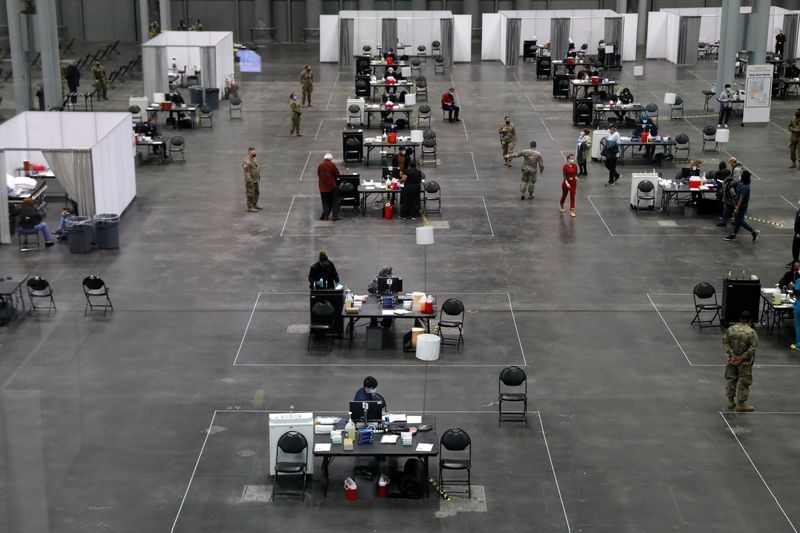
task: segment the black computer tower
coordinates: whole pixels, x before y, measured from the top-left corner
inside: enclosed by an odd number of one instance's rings
[[[360,196],[358,192],[358,188],[360,184],[360,174],[356,173],[341,174],[336,178],[339,203],[341,210],[350,209],[354,212],[358,211],[360,207]]]
[[[365,56],[361,56],[356,58],[356,75],[370,75],[371,71],[371,57]]]
[[[536,71],[537,79],[541,77],[550,77],[552,70],[552,62],[550,57],[539,57],[536,62]]]
[[[357,75],[355,79],[355,94],[356,98],[362,97],[366,99],[369,99],[371,95],[370,84],[370,77],[367,73],[366,75]]]
[[[758,321],[759,317],[761,282],[759,279],[754,280],[750,279],[723,279],[722,302],[722,321],[726,326],[740,321],[741,315],[744,311],[749,311],[754,322]]]
[[[535,60],[537,56],[537,40],[527,40],[523,42],[523,60],[527,61],[530,60]]]
[[[344,303],[344,293],[343,289],[315,289],[310,292],[310,302],[309,313],[317,302],[322,302],[327,301],[335,308],[334,333],[338,336],[343,336],[344,328],[344,322],[342,314]]]
[[[573,123],[576,127],[580,125],[591,126],[593,116],[592,103],[592,99],[588,98],[574,100],[573,106]]]
[[[363,138],[364,140],[363,130],[347,130],[343,132],[343,159],[345,163],[357,162],[360,163],[363,159]]]
[[[569,76],[565,75],[559,75],[553,77],[553,97],[559,97],[568,98],[570,93],[570,80]]]

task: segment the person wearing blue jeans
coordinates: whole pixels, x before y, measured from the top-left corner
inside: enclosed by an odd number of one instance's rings
[[[21,234],[35,234],[41,231],[45,240],[45,245],[49,247],[54,245],[49,228],[42,220],[42,216],[38,211],[35,206],[34,200],[30,197],[24,199],[18,217],[19,222],[17,229]],[[19,223],[27,219],[36,224],[29,229],[21,227]]]
[[[734,217],[734,225],[733,232],[724,238],[725,241],[732,241],[736,239],[736,235],[742,226],[751,233],[753,242],[757,241],[760,231],[754,229],[746,222],[745,217],[749,202],[750,194],[751,172],[744,170],[741,177],[741,184],[738,191],[736,206],[733,211]]]

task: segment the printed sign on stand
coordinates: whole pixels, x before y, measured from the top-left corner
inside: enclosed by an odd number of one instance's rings
[[[746,72],[745,97],[743,113],[743,124],[748,123],[765,123],[769,122],[771,104],[773,73],[774,67],[770,64],[764,65],[748,65]]]

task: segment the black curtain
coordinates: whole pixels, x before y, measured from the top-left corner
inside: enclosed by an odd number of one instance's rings
[[[701,20],[700,16],[687,17],[681,16],[679,22],[678,64],[683,65],[691,65],[696,64]]]
[[[339,66],[350,66],[353,55],[354,19],[340,19],[339,52]]]
[[[453,20],[450,18],[444,18],[440,20],[441,41],[441,53],[447,67],[453,65]]]
[[[622,54],[623,38],[623,17],[609,17],[604,19],[604,40],[606,46],[613,45],[615,54],[619,54],[621,59]]]
[[[385,54],[389,49],[396,50],[398,41],[397,36],[397,19],[391,18],[383,18],[381,26],[381,36],[382,50]]]
[[[521,18],[509,18],[507,21],[506,37],[505,56],[505,66],[515,66],[519,63],[520,49]]]

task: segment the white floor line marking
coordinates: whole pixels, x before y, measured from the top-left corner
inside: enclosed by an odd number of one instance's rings
[[[553,462],[543,423],[541,413],[537,412],[537,415],[539,419],[543,438],[548,457],[559,497],[561,503],[562,509],[567,527],[567,532],[571,533],[571,528],[559,484]]]
[[[774,122],[772,121],[770,121],[770,125],[771,124],[777,128],[785,133],[789,134],[789,131],[780,126]]]
[[[353,367],[366,368],[424,368],[425,364],[383,364],[361,363],[332,363],[328,364],[312,363],[238,363],[235,367],[286,368],[290,367],[311,368],[349,368]],[[504,368],[511,365],[518,365],[520,361],[512,361],[512,362],[492,364],[441,364],[436,366],[440,367],[469,368]],[[435,368],[431,366],[431,371]]]
[[[477,168],[476,163],[474,156],[474,152],[470,152],[472,159],[473,165],[475,172],[477,182],[478,181],[481,181],[480,180]]]
[[[287,209],[287,214],[281,231],[280,236],[283,237],[284,235],[285,228],[288,222],[288,220],[295,198],[296,195],[293,195],[292,200],[290,204],[288,211]]]
[[[319,125],[316,133],[314,138],[315,142],[317,139],[323,123],[325,119],[323,118],[322,118]]]
[[[298,181],[302,181],[302,179],[307,168],[307,166],[310,160],[310,156],[312,155],[312,151],[309,151],[309,153],[307,157],[307,159],[301,172],[300,177]]]
[[[591,204],[603,224],[607,230],[610,236],[614,237],[614,235],[607,224],[592,200],[592,198],[590,194],[587,198]]]
[[[467,132],[466,125],[465,121],[462,118],[461,123],[464,130],[465,136],[467,141],[469,141],[469,137]]]
[[[682,120],[687,124],[697,131],[702,135],[704,133],[687,119],[683,117],[681,117],[681,121]]]
[[[660,318],[675,342],[681,352],[689,364],[690,366],[694,366],[674,334],[664,318],[660,311],[651,298],[649,293],[646,293],[648,299]]]
[[[551,140],[555,140],[545,122],[544,118],[540,118],[541,121],[544,126],[544,127],[551,139]]]
[[[333,85],[332,88],[335,88],[339,78],[341,74],[341,71],[338,72]]]
[[[535,105],[532,101],[527,93],[524,94],[532,107],[534,111],[538,111]]]
[[[329,94],[329,99],[326,106],[325,111],[327,112],[329,109],[330,104],[334,95],[334,94],[332,91],[330,95]]]
[[[485,199],[485,197],[482,197],[482,199],[484,206],[487,218],[487,221],[489,225],[491,234],[491,238],[495,236],[489,214],[487,205]]]
[[[793,415],[800,414],[800,411],[755,411],[748,413],[744,414],[734,413],[727,413],[727,414],[743,416],[751,416],[767,414],[773,415],[778,414],[786,414]],[[724,412],[719,412],[720,414],[724,414]]]
[[[241,339],[235,358],[233,362],[233,366],[237,365],[238,358],[241,352],[247,334],[256,310],[260,297],[262,293],[259,292],[256,299]]]
[[[275,413],[275,410],[257,409],[238,409],[232,408],[230,409],[219,409],[214,411],[214,414],[266,414]],[[426,410],[425,413],[438,414],[484,414],[497,415],[498,411],[494,409],[492,410]],[[310,412],[317,413],[341,413],[341,410],[326,410],[314,409]],[[400,412],[407,413],[420,413],[423,411],[402,409]],[[527,410],[526,413],[539,415],[539,411],[533,410]],[[419,365],[423,367],[426,365]]]
[[[217,412],[216,409],[213,414],[200,450],[186,489],[182,499],[171,529],[170,532],[173,533],[179,519],[182,509],[184,505],[201,459],[209,437],[211,429],[214,423]]]
[[[506,293],[508,297],[508,301],[511,312],[512,319],[518,339],[519,344],[521,352],[523,359],[524,366],[528,367],[527,366],[527,362],[517,324],[511,300],[510,293]]]
[[[702,78],[696,74],[691,70],[687,70],[687,72],[699,80],[704,82],[705,83],[710,87],[714,88],[714,84]]]
[[[752,168],[747,165],[741,160],[738,157],[737,160],[738,162],[743,164],[751,173],[751,175],[757,179],[761,180],[761,177],[757,174],[756,174]],[[730,157],[734,157],[731,153],[726,150],[727,151],[723,151],[728,155],[729,159]]]
[[[558,151],[560,152],[564,160],[564,161],[568,161],[567,160],[566,152],[562,150]]]
[[[516,75],[516,73],[512,72],[512,74],[517,83],[519,87],[522,87],[522,85],[520,81]]]
[[[790,526],[795,533],[798,533],[798,531],[768,484],[740,440],[727,420],[724,413],[720,412],[720,415],[733,436],[753,468],[773,499]]]
[[[797,208],[798,206],[798,205],[793,203],[783,196],[784,195],[778,195],[785,201],[793,208]]]

